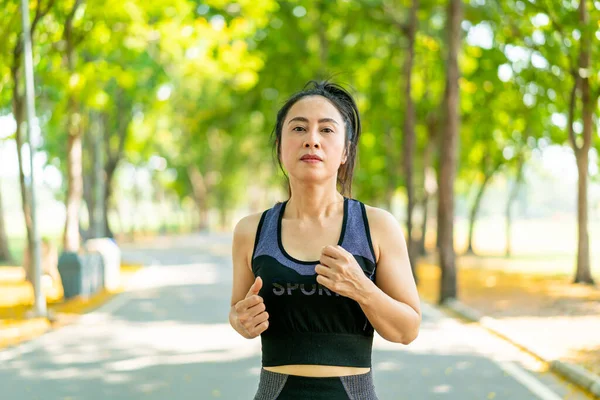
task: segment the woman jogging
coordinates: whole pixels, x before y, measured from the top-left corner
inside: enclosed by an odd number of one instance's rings
[[[373,382],[371,358],[374,331],[390,342],[409,344],[418,336],[421,319],[420,303],[408,256],[403,232],[395,218],[387,211],[370,206],[351,198],[351,186],[361,128],[360,118],[355,101],[347,91],[334,83],[310,81],[302,91],[292,96],[278,112],[273,141],[279,161],[289,180],[289,198],[266,211],[245,217],[235,227],[232,247],[233,275],[230,321],[233,328],[245,338],[262,337],[262,367],[255,400],[298,400],[377,399]]]

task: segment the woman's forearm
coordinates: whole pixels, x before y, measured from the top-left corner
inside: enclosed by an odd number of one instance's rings
[[[412,342],[418,335],[421,319],[420,314],[408,305],[396,300],[385,293],[370,280],[366,279],[363,289],[357,296],[356,300],[371,323],[380,336],[389,341],[405,344]]]

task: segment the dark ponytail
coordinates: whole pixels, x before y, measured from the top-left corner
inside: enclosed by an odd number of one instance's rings
[[[361,133],[361,124],[360,117],[356,103],[351,94],[340,85],[326,81],[319,82],[311,80],[304,86],[303,90],[291,96],[285,103],[278,112],[276,124],[272,133],[273,150],[273,154],[276,158],[279,166],[288,182],[288,193],[291,197],[291,188],[289,184],[289,179],[286,174],[281,163],[281,139],[283,124],[291,107],[298,101],[304,97],[317,95],[324,97],[330,101],[340,113],[346,128],[345,137],[345,147],[347,154],[346,162],[338,169],[337,182],[343,195],[350,198],[352,194],[352,180],[356,161],[358,141]]]

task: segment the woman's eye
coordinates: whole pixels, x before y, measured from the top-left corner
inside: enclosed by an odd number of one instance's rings
[[[299,126],[292,128],[292,131],[301,132],[299,131],[305,130],[305,128],[300,126]],[[334,131],[330,128],[324,128],[323,127],[322,132],[327,133],[334,133]]]

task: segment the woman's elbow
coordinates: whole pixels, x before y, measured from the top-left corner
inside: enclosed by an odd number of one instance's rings
[[[417,313],[413,322],[411,325],[411,328],[405,336],[405,340],[401,343],[407,345],[414,341],[418,336],[420,329],[420,328],[422,317],[420,313]]]
[[[402,340],[398,343],[401,343],[405,345],[408,345],[414,341],[418,336],[419,330],[418,328],[412,331],[408,334],[402,336]]]
[[[417,338],[420,330],[421,316],[417,314],[412,322],[409,327],[405,327],[394,334],[387,337],[384,336],[385,339],[391,342],[398,343],[405,345],[409,345],[411,343]]]

